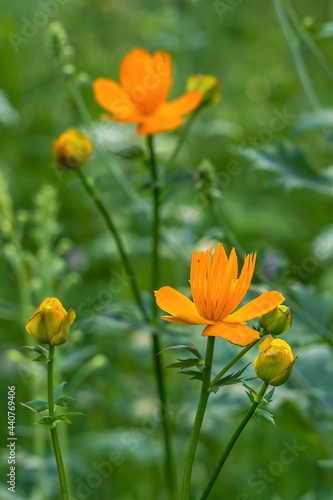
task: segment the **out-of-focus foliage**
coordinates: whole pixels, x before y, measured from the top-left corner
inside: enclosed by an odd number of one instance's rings
[[[176,144],[179,131],[158,135],[155,142],[164,181],[161,285],[180,287],[187,281],[192,248],[219,240],[244,252],[258,251],[257,272],[250,299],[267,287],[282,291],[293,312],[293,327],[285,336],[298,357],[287,385],[276,389],[270,411],[275,415],[276,429],[267,420],[251,421],[232,453],[211,497],[244,500],[270,498],[277,500],[329,500],[332,489],[332,322],[333,264],[332,181],[332,80],[327,68],[332,68],[332,23],[329,18],[331,1],[291,0],[291,4],[302,26],[294,29],[295,43],[310,78],[317,104],[308,101],[271,0],[218,1],[190,0],[123,2],[113,0],[16,2],[0,0],[0,277],[0,397],[5,403],[8,385],[16,385],[17,485],[16,499],[56,499],[57,479],[53,458],[43,429],[31,427],[32,415],[18,403],[45,398],[44,376],[28,354],[16,349],[29,341],[23,326],[37,305],[47,296],[58,296],[66,308],[78,311],[69,342],[59,349],[59,364],[68,383],[63,391],[76,399],[74,410],[84,414],[62,430],[72,471],[72,485],[77,499],[161,500],[167,497],[161,488],[163,451],[150,352],[150,336],[133,303],[130,287],[115,246],[93,206],[81,188],[75,174],[61,174],[52,167],[51,142],[70,126],[89,132],[98,151],[84,167],[115,218],[136,269],[138,282],[149,304],[150,202],[147,174],[140,151],[146,146],[133,127],[98,120],[102,111],[92,98],[91,81],[102,76],[118,80],[119,60],[135,46],[171,51],[173,62],[173,85],[170,99],[183,93],[189,74],[213,74],[222,81],[222,102],[204,109],[193,124],[185,146],[172,164],[164,165]],[[230,385],[210,397],[192,483],[198,497],[229,436],[249,405],[243,387]],[[199,383],[170,370],[165,370],[178,473],[180,478],[198,397]],[[63,75],[50,47],[49,26],[55,20],[63,23],[73,49]],[[163,325],[162,347],[193,343],[203,352],[205,342],[197,328]],[[82,93],[93,120],[83,125],[68,84],[74,64]],[[214,374],[239,350],[218,338]],[[6,442],[6,404],[1,406],[1,444]],[[1,478],[7,477],[7,448],[1,448]],[[165,364],[177,362],[175,352],[164,352]],[[5,479],[1,481],[0,497],[10,498]],[[238,369],[254,359],[252,350]],[[251,366],[245,376],[255,376]]]

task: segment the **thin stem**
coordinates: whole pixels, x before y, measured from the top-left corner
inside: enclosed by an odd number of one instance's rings
[[[172,454],[169,419],[164,378],[163,374],[161,357],[159,354],[161,350],[160,338],[158,329],[157,316],[158,310],[156,302],[153,301],[151,318],[154,366],[156,380],[161,409],[161,415],[163,430],[165,453],[165,474],[167,486],[169,490],[170,498],[176,498],[176,480]],[[149,165],[151,174],[153,211],[152,234],[153,243],[152,258],[152,297],[159,284],[159,255],[160,233],[160,190],[156,160],[153,141],[153,136],[149,135],[147,138],[147,147],[149,155]]]
[[[69,496],[67,484],[64,464],[62,456],[61,449],[56,424],[51,429],[51,435],[57,466],[61,490],[61,495],[62,500],[68,500]],[[47,372],[48,372],[48,394],[49,416],[53,417],[55,413],[53,378],[54,354],[54,347],[50,345],[49,352],[49,356]]]
[[[266,382],[264,382],[257,396],[251,405],[246,414],[233,434],[228,443],[215,470],[210,479],[200,499],[201,500],[207,499],[210,492],[217,478],[229,455],[238,438],[248,422],[254,413],[257,407],[260,403],[267,389],[268,385]]]
[[[105,206],[92,185],[87,179],[81,168],[76,170],[85,190],[94,202],[96,207],[100,213],[114,239],[119,253],[126,271],[129,277],[133,295],[140,310],[146,322],[150,320],[143,304],[132,267],[119,234],[115,225]]]
[[[240,359],[255,345],[259,342],[260,339],[257,339],[245,347],[233,358],[231,360],[218,374],[212,381],[210,384],[210,389],[212,389],[217,382],[222,378],[225,373],[227,373],[230,368]]]
[[[199,113],[200,107],[193,111],[191,115],[188,119],[178,135],[178,139],[174,150],[170,157],[167,161],[166,165],[168,166],[172,164],[175,160],[180,152],[194,122]]]
[[[314,42],[312,38],[300,20],[294,8],[289,0],[285,0],[285,8],[290,18],[299,34],[304,41],[308,48],[312,53],[324,70],[331,80],[333,80],[333,71],[332,67],[318,47]]]
[[[190,496],[190,491],[192,470],[197,446],[200,432],[210,392],[210,382],[214,349],[215,341],[215,337],[208,337],[205,358],[205,366],[202,375],[202,383],[200,397],[190,440],[187,453],[183,479],[183,487],[181,499],[184,500],[189,500]]]
[[[320,103],[318,99],[313,86],[302,56],[299,45],[291,28],[281,0],[272,0],[281,26],[293,57],[298,74],[305,93],[310,105],[315,112],[320,108]]]

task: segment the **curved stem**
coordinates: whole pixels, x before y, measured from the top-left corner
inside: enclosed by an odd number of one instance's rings
[[[202,383],[200,397],[190,440],[187,453],[183,479],[183,487],[181,499],[184,500],[189,500],[190,496],[190,491],[192,470],[197,446],[200,432],[210,392],[210,381],[212,366],[215,341],[215,337],[208,337],[205,358],[205,366],[202,375]]]
[[[246,414],[233,434],[224,451],[217,466],[202,495],[199,500],[203,500],[207,499],[210,492],[219,474],[231,451],[238,438],[248,422],[254,413],[257,407],[260,403],[267,389],[268,385],[266,382],[264,382],[257,396],[251,405]]]
[[[161,347],[157,319],[158,308],[155,300],[153,300],[151,321],[152,327],[153,356],[154,360],[154,368],[157,384],[158,394],[160,402],[164,441],[165,453],[165,476],[170,498],[176,498],[176,480],[172,454],[168,408],[167,408],[165,384],[163,374],[161,357],[159,354],[162,349]],[[153,136],[149,135],[147,138],[147,146],[149,154],[149,163],[151,174],[153,205],[152,240],[153,240],[152,259],[152,296],[159,286],[159,255],[160,233],[160,190],[156,160],[153,141]]]
[[[92,184],[88,182],[88,181],[80,167],[77,172],[83,186],[87,193],[92,199],[105,222],[115,241],[118,250],[125,268],[126,272],[130,278],[130,282],[134,298],[144,318],[148,323],[149,317],[143,304],[132,267],[117,229],[112,219],[102,201],[99,197]]]
[[[210,391],[214,386],[232,366],[248,352],[252,347],[258,343],[260,339],[257,339],[245,347],[233,358],[231,360],[218,374],[212,381],[210,384]]]
[[[293,57],[298,75],[310,105],[314,111],[318,110],[320,107],[320,103],[314,89],[298,45],[297,41],[291,28],[283,6],[280,0],[272,0],[281,26]]]
[[[51,436],[53,445],[54,453],[56,460],[60,484],[61,490],[61,496],[62,500],[68,500],[69,496],[64,465],[61,450],[56,424],[51,429]],[[50,345],[49,352],[49,356],[47,372],[48,372],[48,394],[49,416],[53,418],[55,411],[54,398],[53,377],[54,355],[54,347]]]

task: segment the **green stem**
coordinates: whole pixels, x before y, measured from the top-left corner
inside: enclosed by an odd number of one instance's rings
[[[199,113],[200,107],[195,110],[192,113],[181,130],[178,136],[178,138],[175,149],[166,163],[166,166],[172,165],[180,152],[194,122]]]
[[[183,479],[183,487],[181,499],[184,500],[189,500],[190,496],[190,491],[192,470],[197,446],[200,432],[210,392],[210,382],[214,349],[215,341],[215,337],[208,337],[205,358],[205,366],[202,373],[202,383],[200,397],[194,423],[187,453]]]
[[[68,500],[69,496],[64,465],[61,450],[56,424],[55,422],[53,429],[51,427],[51,434],[54,452],[56,460],[60,484],[61,490],[61,496],[62,500]],[[49,351],[48,370],[48,394],[49,416],[54,418],[55,410],[54,398],[53,377],[54,355],[54,347],[50,345]]]
[[[313,110],[316,111],[320,108],[320,103],[317,97],[299,47],[299,45],[291,28],[281,0],[272,0],[281,26],[293,57],[298,75],[309,103]]]
[[[301,21],[300,20],[295,10],[289,0],[285,0],[285,8],[290,18],[293,23],[295,28],[308,47],[317,61],[322,67],[331,80],[333,80],[333,71],[332,67],[311,37]]]
[[[169,492],[170,498],[176,498],[176,483],[175,470],[173,460],[171,443],[169,417],[167,404],[164,378],[163,374],[161,357],[159,354],[162,349],[161,347],[157,319],[158,308],[155,299],[152,306],[152,318],[151,316],[152,332],[154,367],[161,410],[161,416],[163,428],[164,443],[165,451],[165,471],[166,481]],[[160,190],[156,160],[153,141],[153,136],[149,135],[147,138],[147,146],[149,154],[149,163],[151,174],[153,205],[153,212],[152,235],[153,242],[152,259],[152,296],[159,286],[159,255],[160,233]]]
[[[200,499],[201,500],[207,499],[210,492],[218,476],[230,453],[239,436],[254,413],[257,407],[260,403],[267,389],[268,385],[266,382],[264,382],[257,396],[251,405],[246,414],[233,434],[228,443],[215,470],[210,479]]]
[[[233,358],[231,360],[218,374],[212,381],[210,384],[210,391],[214,386],[232,366],[248,352],[252,347],[258,343],[260,339],[257,339],[245,347]]]
[[[133,295],[140,310],[144,318],[148,323],[149,317],[143,304],[132,267],[117,229],[112,219],[102,201],[99,197],[93,186],[87,179],[81,168],[76,170],[85,190],[94,202],[96,207],[100,213],[114,239],[119,253],[126,271],[129,277]]]

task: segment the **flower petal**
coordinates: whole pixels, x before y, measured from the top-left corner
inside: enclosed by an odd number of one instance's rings
[[[256,318],[272,310],[283,302],[285,299],[279,292],[275,291],[270,291],[262,294],[258,297],[248,303],[233,313],[224,318],[223,321],[230,322],[235,323],[233,322],[246,321]]]
[[[238,322],[232,323],[226,323],[220,322],[207,326],[202,333],[202,336],[214,336],[221,337],[234,344],[241,346],[245,346],[254,341],[260,338],[259,332],[247,326],[246,324]]]
[[[170,102],[164,104],[158,109],[156,113],[158,116],[169,117],[182,116],[192,111],[199,106],[203,97],[203,92],[198,91],[186,92],[183,96],[182,96]]]
[[[126,123],[137,123],[139,115],[133,103],[127,96],[121,87],[114,81],[104,78],[100,78],[93,82],[93,89],[95,98],[99,105],[111,113],[114,119]]]
[[[120,80],[121,86],[133,103],[142,114],[148,115],[153,114],[154,111],[166,101],[170,89],[172,76],[171,59],[169,54],[161,51],[156,52],[155,54],[151,55],[145,50],[138,48],[134,48],[129,54],[125,56],[122,62],[120,70]]]
[[[202,325],[212,324],[213,323],[199,315],[194,303],[184,295],[171,287],[165,286],[156,291],[155,294],[157,305],[163,310],[167,311],[172,316],[162,316],[162,319],[171,322],[183,324]]]
[[[158,117],[154,115],[150,117],[144,117],[140,119],[140,123],[138,127],[138,133],[141,135],[150,135],[158,133],[165,132],[176,129],[183,123],[183,119],[180,117],[168,118],[164,118]]]

